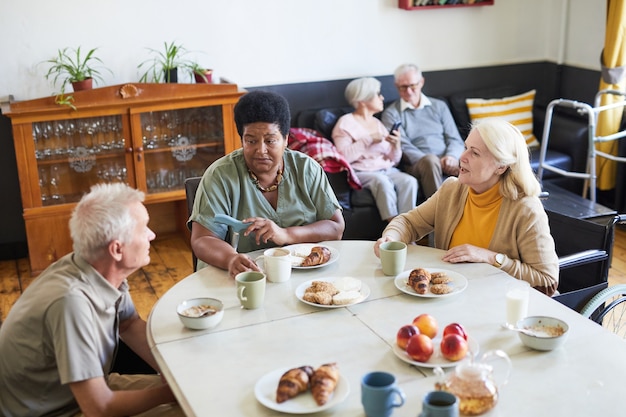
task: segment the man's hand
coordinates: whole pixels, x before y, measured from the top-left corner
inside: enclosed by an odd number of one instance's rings
[[[458,176],[459,172],[459,161],[455,158],[451,156],[445,156],[440,159],[443,173],[450,176]]]

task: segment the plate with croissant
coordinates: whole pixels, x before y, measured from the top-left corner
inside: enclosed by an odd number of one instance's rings
[[[423,268],[421,267],[399,273],[394,280],[395,286],[401,291],[407,294],[419,297],[434,298],[446,297],[457,294],[465,290],[468,284],[467,278],[461,274],[456,272],[438,268]]]
[[[295,244],[283,247],[291,251],[292,267],[295,269],[313,269],[322,267],[334,263],[339,257],[339,251],[335,248],[329,246],[318,244]]]
[[[307,304],[324,308],[337,308],[344,307],[360,303],[369,297],[370,293],[370,289],[366,284],[355,278],[349,277],[344,277],[340,278],[331,278],[324,280],[317,279],[308,281],[301,284],[296,288],[296,295],[299,300]]]
[[[255,395],[257,400],[266,407],[276,411],[293,414],[301,414],[314,413],[326,410],[344,401],[347,397],[350,391],[347,379],[340,374],[339,369],[336,363],[328,363],[315,368],[307,365],[294,368],[278,369],[270,372],[259,379],[255,386]]]

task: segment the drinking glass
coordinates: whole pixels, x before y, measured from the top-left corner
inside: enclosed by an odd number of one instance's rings
[[[50,175],[49,184],[50,188],[51,198],[53,202],[58,203],[62,201],[63,197],[60,191],[60,187],[61,175],[59,165],[55,164],[50,167]]]
[[[36,159],[43,159],[45,155],[43,150],[45,146],[42,127],[38,121],[33,124],[33,138],[35,150],[35,155]]]
[[[528,282],[516,279],[507,284],[506,295],[506,323],[515,326],[517,322],[528,315],[529,296],[530,286]]]
[[[39,183],[41,200],[43,205],[45,205],[49,202],[50,198],[49,193],[49,174],[48,170],[44,167],[40,167],[38,171],[39,171]]]

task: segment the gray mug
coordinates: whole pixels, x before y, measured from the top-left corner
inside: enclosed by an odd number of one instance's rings
[[[266,276],[262,272],[252,271],[238,273],[235,278],[237,290],[237,296],[242,306],[246,309],[255,309],[261,307],[263,304],[265,294],[266,280]]]
[[[389,241],[381,244],[379,248],[380,257],[383,273],[388,276],[394,276],[400,274],[404,270],[406,262],[407,252],[407,246],[405,243],[398,241]]]
[[[459,402],[456,396],[446,391],[431,391],[424,396],[422,407],[422,411],[418,417],[459,417]]]

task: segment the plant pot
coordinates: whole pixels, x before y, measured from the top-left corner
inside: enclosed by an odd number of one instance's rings
[[[204,70],[203,75],[197,74],[199,73],[194,73],[194,76],[196,83],[212,83],[212,70]]]
[[[87,79],[80,81],[75,81],[71,83],[73,88],[74,92],[79,91],[85,90],[89,90],[93,88],[93,79],[91,78],[87,78]]]
[[[177,68],[171,68],[173,69],[168,69],[164,70],[164,82],[167,83],[177,83],[178,80],[177,75]]]

